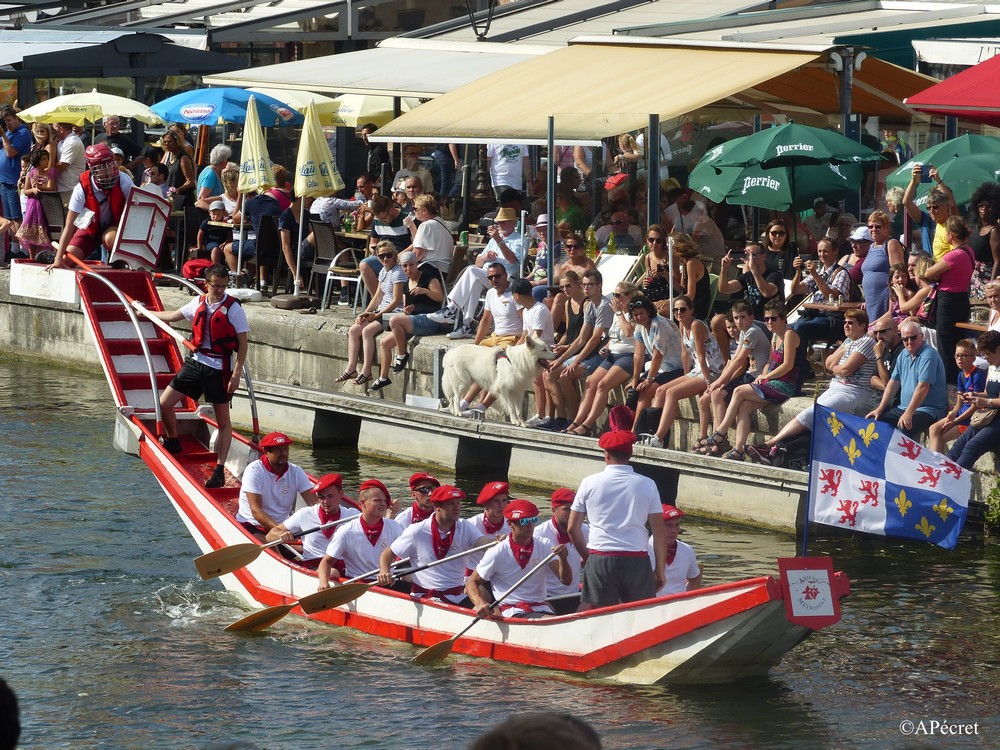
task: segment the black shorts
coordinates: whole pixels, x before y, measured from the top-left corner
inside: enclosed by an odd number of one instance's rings
[[[229,404],[233,396],[227,392],[227,384],[223,382],[223,375],[221,371],[198,362],[189,356],[184,363],[181,369],[171,381],[170,386],[175,390],[197,401],[203,394],[207,402],[214,404]]]

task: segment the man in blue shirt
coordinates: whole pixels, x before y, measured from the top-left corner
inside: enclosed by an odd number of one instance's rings
[[[874,419],[892,424],[897,427],[909,437],[914,439],[946,414],[948,406],[947,395],[947,383],[943,361],[937,351],[925,342],[923,331],[917,323],[908,320],[899,327],[905,351],[898,356],[890,380],[876,409],[866,415],[866,419]],[[897,390],[900,394],[899,405],[887,410]]]
[[[22,214],[17,184],[21,175],[21,157],[29,152],[33,141],[30,130],[18,117],[14,109],[9,105],[4,105],[0,111],[6,130],[0,133],[0,144],[2,148],[0,155],[0,197],[3,215],[9,222],[3,225],[2,231],[16,233],[22,221]]]

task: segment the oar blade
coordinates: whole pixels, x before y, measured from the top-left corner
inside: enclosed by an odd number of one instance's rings
[[[412,661],[415,665],[426,666],[433,665],[439,662],[449,655],[458,636],[454,636],[446,640],[440,642],[429,647],[416,656]]]
[[[225,631],[240,632],[254,632],[262,630],[280,620],[285,616],[295,607],[297,603],[273,606],[253,613],[226,627]]]
[[[262,549],[260,545],[248,542],[234,545],[207,553],[195,559],[195,566],[201,578],[207,580],[231,573],[253,562],[259,555]]]
[[[351,583],[338,586],[303,597],[298,604],[306,614],[313,614],[340,606],[355,600],[370,589],[375,583]]]

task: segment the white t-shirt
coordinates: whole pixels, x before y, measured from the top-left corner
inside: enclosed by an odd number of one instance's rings
[[[490,582],[495,598],[499,599],[508,591],[529,571],[544,560],[552,551],[552,545],[544,538],[533,538],[531,555],[523,569],[518,562],[509,537],[499,544],[486,551],[481,562],[476,567],[476,572],[485,580]],[[500,603],[500,612],[506,616],[514,615],[524,611],[517,603],[542,604],[548,596],[547,587],[547,576],[536,574],[527,579],[512,596]],[[552,611],[550,606],[532,607],[533,611]]]
[[[700,202],[695,202],[694,208],[685,215],[681,215],[680,210],[676,202],[663,210],[662,214],[665,221],[673,225],[673,231],[680,231],[688,234],[692,234],[699,218],[707,215],[707,210],[705,204]]]
[[[468,519],[477,530],[480,536],[494,536],[500,534],[510,534],[510,528],[505,518],[503,520],[499,530],[494,532],[490,532],[486,530],[484,521],[485,511],[469,519]],[[466,572],[476,568],[477,564],[483,559],[485,552],[478,552],[468,555],[465,559]]]
[[[284,522],[290,515],[298,493],[311,490],[313,483],[299,466],[289,463],[287,469],[282,476],[278,477],[266,469],[260,459],[249,464],[244,471],[239,498],[239,509],[235,520],[244,523],[260,524],[253,516],[247,495],[247,491],[261,495],[263,510],[278,523]]]
[[[411,566],[420,566],[437,560],[431,540],[433,517],[407,527],[391,545],[394,554],[400,558],[409,558]],[[464,587],[466,563],[464,558],[460,557],[432,568],[413,573],[412,578],[413,582],[424,589],[441,591],[458,587]],[[442,558],[476,547],[481,534],[469,520],[458,519],[453,528],[451,545]],[[444,596],[446,600],[452,603],[459,603],[465,597],[464,590],[458,593]],[[421,592],[414,590],[414,596],[419,597]]]
[[[688,579],[696,578],[701,574],[698,566],[694,549],[684,542],[678,540],[676,553],[672,562],[665,569],[666,584],[656,592],[656,596],[664,596],[670,594],[682,593],[686,591]],[[652,537],[647,544],[651,565],[655,567],[655,554]]]
[[[237,301],[228,310],[229,321],[237,333],[246,333],[250,330],[243,306]],[[200,351],[196,351],[191,354],[195,361],[218,370],[223,370],[222,357]],[[188,322],[193,321],[201,303],[205,296],[194,298],[181,308],[180,312]],[[210,318],[218,307],[224,303],[229,295],[225,294],[219,303],[211,304],[206,303],[207,314]],[[211,348],[211,336],[209,326],[205,325],[205,340],[198,346],[205,349]]]
[[[404,529],[414,523],[414,504],[405,510],[398,516],[394,520]]]
[[[590,534],[588,549],[600,552],[646,552],[649,535],[646,526],[650,514],[662,514],[662,507],[656,484],[649,478],[636,474],[630,465],[610,464],[600,473],[587,476],[581,482],[571,507],[573,511],[586,514],[590,525]]]
[[[119,221],[113,217],[111,205],[104,191],[94,182],[93,187],[95,197],[98,201],[100,210],[99,228],[103,230]],[[67,204],[68,210],[80,214],[86,209],[84,192],[83,187],[78,178],[77,184],[73,187],[71,196]],[[131,178],[122,171],[118,176],[119,185],[126,199],[129,195],[134,184]]]
[[[495,335],[500,336],[515,335],[519,336],[522,332],[523,326],[520,314],[509,288],[500,296],[495,287],[488,290],[485,297],[485,307],[492,315]]]
[[[383,526],[381,534],[373,544],[364,530],[359,516],[338,529],[326,550],[326,554],[336,559],[344,561],[346,577],[350,579],[372,573],[380,568],[380,556],[403,532],[403,528],[393,519],[383,519]]]
[[[553,597],[571,594],[578,594],[580,589],[581,557],[572,543],[567,543],[568,554],[567,561],[572,571],[572,579],[570,584],[563,584],[551,570],[544,571],[547,585],[548,595]],[[553,547],[560,543],[554,521],[550,520],[536,527],[534,534],[535,539],[544,539]],[[585,522],[581,528],[584,539],[589,541],[589,527]]]
[[[551,314],[548,308],[543,303],[536,301],[531,308],[522,308],[523,331],[534,337],[536,330],[541,330],[541,339],[550,347],[554,345],[554,328]]]
[[[422,222],[418,228],[413,241],[413,248],[422,248],[425,252],[419,263],[431,262],[436,266],[446,268],[450,266],[454,249],[454,240],[450,231],[439,219],[436,218]]]
[[[74,133],[70,133],[65,139],[56,142],[58,163],[65,163],[69,165],[66,169],[59,173],[57,177],[57,190],[62,193],[70,192],[79,183],[79,179],[86,167],[85,156],[85,148],[81,139]]]
[[[301,508],[284,521],[285,527],[294,534],[322,525],[319,516],[319,504]],[[328,540],[323,531],[317,531],[301,537],[303,548],[302,553],[305,560],[321,558],[324,554],[332,538]],[[360,514],[357,509],[345,506],[341,506],[340,520],[354,517]],[[329,530],[335,534],[345,526],[341,525]]]
[[[517,190],[521,190],[523,185],[523,164],[528,152],[527,147],[522,145],[504,144],[492,144],[487,147],[487,156],[489,163],[492,184],[495,188],[501,186],[510,187]]]

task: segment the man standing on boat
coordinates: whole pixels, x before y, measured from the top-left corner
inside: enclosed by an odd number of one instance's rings
[[[602,472],[583,478],[573,502],[567,527],[569,535],[583,560],[583,583],[580,611],[650,598],[665,584],[666,535],[658,489],[651,479],[636,474],[629,463],[636,437],[631,431],[610,431],[601,436],[599,444],[603,450],[606,467]],[[647,523],[652,534],[655,561],[651,570],[647,553]],[[582,533],[584,517],[590,522],[589,542]]]
[[[510,535],[499,544],[487,550],[466,583],[465,590],[477,614],[486,617],[494,616],[532,618],[551,616],[555,614],[547,600],[547,574],[551,571],[563,585],[570,583],[572,572],[567,560],[568,550],[564,544],[554,546],[545,539],[535,538],[533,533],[539,522],[537,506],[527,500],[517,499],[506,505],[503,514],[511,530]],[[496,613],[490,606],[492,602],[484,585],[489,582],[497,599],[503,597],[526,573],[544,560],[554,551],[559,559],[549,562],[547,570],[529,578],[517,589],[517,596],[506,599],[500,604]]]
[[[413,524],[428,519],[434,511],[434,507],[429,498],[434,489],[440,486],[440,482],[433,476],[425,472],[416,472],[409,477],[410,494],[414,501],[412,507],[394,516],[390,516],[404,529]]]
[[[568,614],[576,611],[580,601],[580,592],[581,556],[572,543],[568,533],[567,526],[575,493],[569,488],[561,488],[554,491],[551,496],[551,505],[552,515],[549,521],[537,527],[534,532],[535,539],[544,539],[554,547],[559,544],[566,545],[568,552],[567,562],[571,569],[571,581],[567,584],[562,583],[555,574],[545,570],[547,589],[550,603],[557,614]],[[581,529],[585,542],[589,539],[589,525],[583,523]]]
[[[382,585],[390,585],[393,579],[389,571],[395,558],[409,558],[411,566],[417,567],[473,548],[494,540],[493,536],[484,538],[471,522],[461,518],[462,502],[467,496],[463,491],[452,485],[441,485],[432,492],[430,500],[435,506],[434,514],[428,519],[410,525],[381,556],[378,580]],[[465,595],[465,559],[459,558],[413,574],[411,596],[417,599],[430,599],[449,604],[468,605]]]
[[[290,516],[295,504],[297,494],[301,494],[307,505],[316,505],[317,499],[312,483],[302,468],[287,460],[292,439],[282,433],[272,432],[262,438],[259,444],[264,452],[260,459],[249,464],[243,473],[236,519],[251,534],[262,541],[266,539],[267,532],[285,521]]]
[[[359,487],[358,498],[361,505],[361,515],[341,527],[328,546],[318,569],[318,590],[329,589],[331,575],[335,570],[339,577],[353,578],[365,575],[380,567],[380,557],[403,532],[402,528],[395,520],[384,518],[391,499],[390,494],[384,483],[376,479],[368,479]]]
[[[315,505],[305,506],[294,513],[283,522],[269,529],[266,536],[266,542],[281,540],[288,544],[294,542],[294,535],[308,529],[340,520],[358,516],[360,512],[353,507],[341,507],[343,477],[335,472],[323,476],[313,485],[312,490],[318,496],[318,501]],[[302,560],[300,564],[307,568],[317,569],[335,533],[340,527],[333,527],[302,536]]]
[[[228,270],[220,263],[205,270],[207,294],[196,298],[180,309],[173,311],[147,311],[161,320],[169,323],[187,320],[192,322],[192,340],[197,349],[184,363],[181,369],[160,396],[160,404],[165,433],[162,443],[167,451],[175,455],[182,453],[174,411],[176,403],[185,395],[196,401],[203,395],[212,403],[218,428],[216,467],[204,486],[217,489],[225,484],[224,466],[231,441],[230,401],[239,383],[241,370],[247,354],[247,334],[249,327],[245,313],[240,303],[228,294]],[[234,352],[237,360],[232,362]]]

